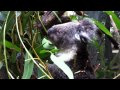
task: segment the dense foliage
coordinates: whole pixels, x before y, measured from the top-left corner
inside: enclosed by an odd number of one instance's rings
[[[48,29],[46,23],[43,23],[43,19],[42,18],[44,14],[43,13],[45,12],[41,11],[1,11],[0,14],[0,78],[7,78],[7,74],[10,79],[17,79],[15,78],[22,79],[29,79],[33,78],[42,79],[49,79],[53,78],[47,68],[47,63],[52,63],[50,59],[50,55],[53,53],[57,52],[58,50],[47,38],[46,30]],[[98,68],[96,72],[96,76],[98,79],[101,78],[117,78],[119,77],[120,69],[120,59],[119,50],[117,53],[113,54],[113,58],[108,62],[105,58],[104,53],[105,49],[104,44],[103,42],[103,45],[98,45],[97,41],[94,45],[97,47],[100,57],[100,66],[98,66]],[[120,38],[119,34],[120,26],[120,22],[119,15],[112,11],[106,11],[102,13],[104,13],[109,17],[111,17],[113,21],[110,23],[114,23],[116,27],[112,26],[111,27],[114,33],[116,31],[118,35],[118,37],[114,37],[113,33],[107,28],[106,28],[105,24],[100,21],[95,19],[94,17],[92,18],[95,23],[103,32],[111,37],[117,38],[116,41]],[[89,15],[87,16],[80,16],[75,14],[67,16],[73,21],[77,21],[85,17],[89,17]],[[59,23],[62,23],[62,21],[57,12],[53,12],[57,18]],[[42,28],[39,27],[39,23],[40,24]],[[7,71],[6,74],[3,70]],[[36,75],[37,72],[37,77]]]

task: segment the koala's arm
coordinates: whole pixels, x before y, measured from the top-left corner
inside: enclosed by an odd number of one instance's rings
[[[48,69],[55,80],[56,79],[68,79],[68,78],[61,69],[60,69],[54,64],[48,64]]]

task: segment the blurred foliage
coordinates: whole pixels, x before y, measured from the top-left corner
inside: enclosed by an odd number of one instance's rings
[[[49,58],[50,53],[48,53],[48,51],[55,52],[57,51],[55,47],[45,38],[47,36],[41,35],[41,34],[40,30],[34,26],[37,20],[39,11],[26,11],[18,12],[10,11],[10,13],[7,20],[5,31],[5,40],[6,54],[8,63],[9,71],[12,71],[13,76],[14,74],[14,78],[20,77],[24,78],[29,79],[33,73],[33,65],[36,63],[40,63],[36,65],[40,68],[39,72],[41,71],[45,77],[52,78],[49,74],[49,73],[46,69],[46,65],[44,64],[48,62],[46,62]],[[0,39],[0,56],[1,66],[3,61],[4,64],[5,62],[4,63],[3,47],[3,29],[5,25],[5,20],[8,13],[6,10],[6,12],[2,11],[4,12],[0,12],[1,16],[0,18],[1,22],[1,27],[2,27],[0,31],[1,32]],[[20,71],[15,68],[13,68],[17,70],[13,70],[12,70],[11,65],[14,64],[18,67],[20,65],[16,65],[16,62],[20,62],[21,58],[22,59],[25,61],[24,66],[24,70],[21,76]],[[20,38],[22,39],[23,44],[20,42]],[[18,30],[20,31],[17,31],[16,24],[17,26],[18,24]],[[42,68],[41,69],[39,64],[41,64]],[[19,37],[18,38],[18,33],[21,36]],[[20,53],[21,56],[17,55]],[[24,43],[25,47],[23,47],[23,45]],[[34,61],[31,60],[34,59]],[[16,23],[17,21],[17,24]]]
[[[96,45],[98,49],[99,55],[100,53],[100,59],[101,57],[100,62],[101,66],[98,70],[96,74],[97,78],[104,78],[102,79],[109,78],[114,78],[114,79],[119,77],[120,75],[119,76],[120,70],[120,60],[119,56],[120,50],[114,55],[113,55],[113,59],[109,61],[111,62],[108,63],[105,59],[104,54],[104,50],[105,46],[104,48],[104,42],[103,45],[99,46],[97,43]],[[119,16],[115,13],[113,12],[115,11],[104,11],[104,13],[106,13],[108,15],[110,16],[108,17],[112,16],[113,22],[111,20],[111,23],[113,23],[118,27],[114,29],[120,30],[120,21]],[[109,31],[105,29],[107,29],[102,23],[98,23],[98,21],[96,24],[96,19],[95,21],[96,25],[98,25],[99,28],[108,35],[114,38],[112,35],[113,34]],[[112,31],[114,32],[117,30]],[[118,32],[117,32],[118,34],[120,33]],[[120,43],[120,42],[116,41],[119,43]],[[115,53],[111,53],[113,54]]]
[[[48,79],[52,78],[52,77],[49,72],[46,68],[46,64],[49,63],[53,63],[49,61],[50,57],[50,53],[54,53],[59,51],[48,39],[47,41],[47,36],[43,34],[39,28],[35,27],[37,20],[40,20],[42,15],[40,15],[41,11],[21,11],[17,12],[13,11],[1,11],[0,14],[0,70],[4,65],[7,69],[8,66],[8,71],[11,73],[8,73],[8,74],[10,78],[14,77],[15,78],[19,78],[30,79],[32,75],[32,74],[36,73],[33,70],[35,65],[37,69],[36,71],[38,74],[36,78],[41,79]],[[101,66],[99,70],[98,69],[96,74],[97,78],[112,78],[116,76],[116,75],[120,73],[119,70],[114,70],[112,69],[115,63],[116,63],[114,58],[108,65],[104,59],[103,51],[104,47],[101,45],[100,47],[97,43],[95,44],[98,49],[99,53],[101,57]],[[109,14],[107,15],[112,15],[114,21],[118,29],[120,29],[120,21],[116,14],[111,11],[106,11],[105,13]],[[112,35],[102,23],[96,20],[94,20],[96,24],[102,31],[111,36],[113,36]],[[83,17],[75,15],[71,15],[70,18],[73,21],[77,21]],[[21,66],[19,66],[19,62],[20,64],[23,59],[24,64],[23,65],[24,68],[22,72]],[[59,21],[61,22],[60,18],[55,14]],[[7,62],[5,62],[5,57],[6,55],[6,58]],[[7,15],[9,17],[6,19]],[[6,54],[5,54],[5,50],[6,48]],[[5,39],[3,38],[5,35]],[[5,32],[5,33],[3,32],[4,30]],[[5,41],[5,43],[2,42]],[[9,12],[9,16],[8,14]],[[6,24],[6,28],[5,26]],[[5,48],[4,47],[5,44]]]

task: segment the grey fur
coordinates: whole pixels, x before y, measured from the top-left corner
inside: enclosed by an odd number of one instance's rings
[[[48,28],[48,37],[52,43],[56,45],[56,47],[60,49],[60,55],[62,55],[62,52],[71,51],[69,50],[74,50],[77,60],[75,61],[80,62],[82,62],[80,61],[85,62],[83,61],[81,60],[84,60],[84,59],[80,60],[79,56],[80,58],[81,57],[83,58],[84,58],[84,54],[83,55],[83,57],[82,56],[82,55],[80,56],[79,55],[80,53],[85,53],[86,53],[86,54],[85,58],[88,57],[87,47],[87,43],[91,42],[92,40],[97,38],[98,35],[97,34],[98,28],[97,27],[91,19],[86,18],[78,22],[70,22],[56,25],[52,26],[49,30]],[[60,70],[59,71],[59,67],[58,69],[57,66],[53,64],[54,65],[49,65],[48,67],[53,76],[53,77],[58,79],[59,78],[66,79],[66,75]],[[73,68],[73,66],[69,64],[72,62],[69,61],[67,62],[66,62],[71,69]],[[83,77],[80,76],[78,75],[75,75],[75,79],[79,79]],[[75,66],[79,69],[82,67],[84,67],[79,64],[77,65],[79,66]],[[92,73],[90,76],[92,75],[91,79],[92,78],[95,76]],[[91,72],[88,72],[85,74],[89,73]],[[68,56],[69,58],[69,55]],[[86,62],[88,61],[85,59],[87,61]]]

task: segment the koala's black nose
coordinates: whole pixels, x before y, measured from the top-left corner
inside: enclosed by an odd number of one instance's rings
[[[54,34],[54,36],[57,35],[57,30],[55,28],[51,27],[52,28],[48,29],[47,33],[49,38],[50,37],[53,37]]]
[[[49,35],[53,33],[54,32],[52,28],[50,28],[49,30],[48,28],[47,34]]]

